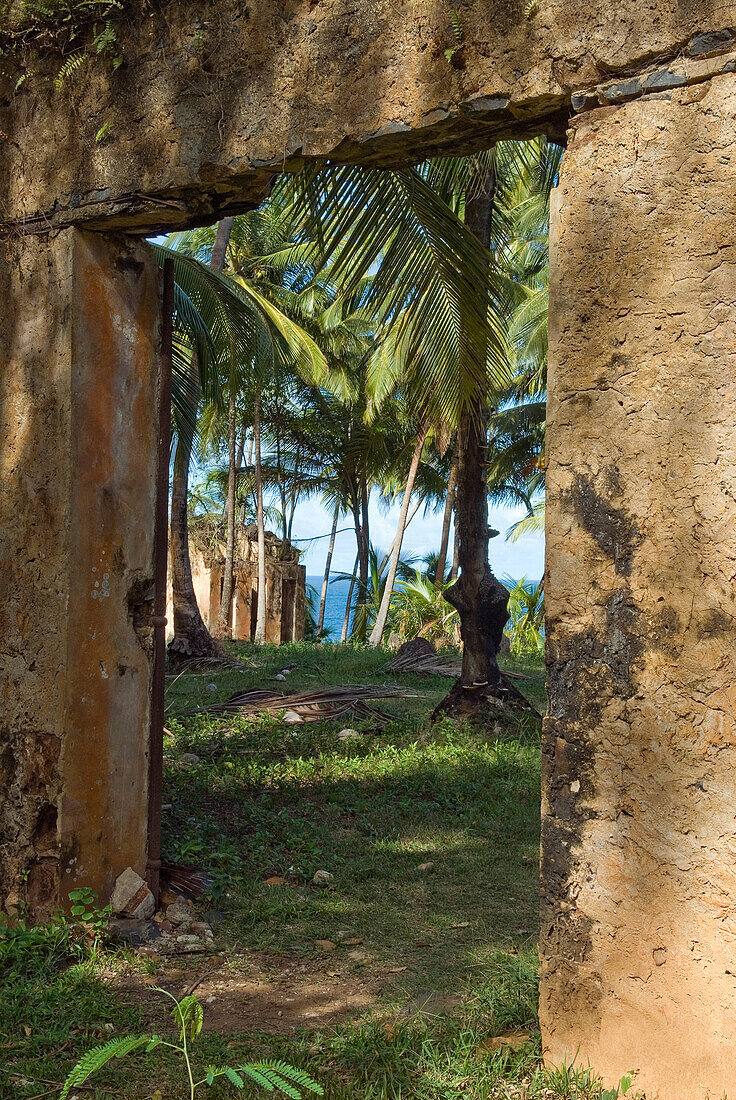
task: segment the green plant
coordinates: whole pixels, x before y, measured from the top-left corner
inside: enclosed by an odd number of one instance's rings
[[[450,12],[451,24],[456,44],[454,47],[449,48],[444,51],[444,56],[448,63],[452,63],[454,55],[462,48],[463,38],[463,30],[458,11],[453,7]]]
[[[106,931],[112,910],[110,904],[100,909],[97,905],[97,896],[89,887],[82,887],[69,892],[69,899],[72,903],[71,908],[71,914],[76,920],[92,938],[96,947]]]
[[[504,582],[509,590],[509,620],[505,633],[509,640],[512,653],[516,655],[542,653],[544,646],[544,605],[543,580],[536,585],[523,578],[516,582],[507,577]]]
[[[321,1086],[305,1073],[281,1061],[269,1061],[244,1064],[236,1067],[208,1065],[201,1079],[196,1080],[189,1047],[201,1034],[203,1023],[203,1008],[198,999],[190,994],[179,1001],[164,989],[156,989],[175,1003],[172,1013],[179,1031],[179,1043],[171,1043],[156,1035],[117,1037],[105,1044],[91,1049],[79,1060],[66,1079],[59,1100],[65,1100],[71,1089],[82,1085],[86,1080],[114,1058],[120,1058],[144,1047],[146,1054],[158,1047],[166,1047],[180,1054],[184,1061],[188,1075],[190,1100],[201,1086],[212,1086],[216,1080],[223,1079],[242,1091],[247,1079],[268,1092],[278,1092],[295,1100],[301,1100],[302,1089],[318,1095],[324,1094]]]

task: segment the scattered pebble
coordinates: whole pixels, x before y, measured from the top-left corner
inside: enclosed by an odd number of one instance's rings
[[[428,861],[417,866],[416,869],[418,872],[423,873],[429,872],[433,870],[435,865],[433,861]]]
[[[361,736],[357,730],[351,728],[347,728],[342,730],[337,734],[337,738],[342,741],[353,740],[358,740]]]
[[[315,886],[322,886],[327,885],[333,881],[334,877],[331,873],[325,870],[319,870],[315,872],[312,881]]]
[[[166,911],[166,919],[173,925],[189,924],[193,922],[194,918],[194,914],[190,906],[183,901],[177,901],[167,906]]]
[[[287,724],[298,724],[303,723],[304,720],[301,714],[292,709],[287,709],[284,714],[283,721]]]
[[[337,946],[335,942],[327,939],[321,939],[315,941],[315,946],[321,950],[327,952],[333,951]]]
[[[277,681],[282,682],[286,680],[286,676],[281,673],[279,673],[275,675],[274,679]]]
[[[200,758],[197,754],[193,753],[186,752],[181,754],[180,758],[179,758],[182,763],[194,764],[198,764],[200,762]]]
[[[213,682],[208,684],[206,689],[211,692],[217,692],[218,689],[216,683]]]

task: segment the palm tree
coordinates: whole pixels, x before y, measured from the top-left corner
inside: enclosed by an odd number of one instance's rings
[[[223,324],[224,349],[221,360],[228,394],[228,447],[229,469],[227,514],[227,547],[222,600],[217,631],[227,636],[231,628],[235,532],[235,503],[237,472],[235,432],[237,394],[244,386],[244,371],[252,376],[255,387],[253,425],[259,556],[259,581],[256,640],[265,641],[265,542],[262,463],[260,442],[262,393],[263,382],[277,364],[288,364],[312,381],[321,379],[326,371],[326,360],[312,338],[261,291],[264,280],[260,269],[252,256],[243,257],[244,244],[262,234],[261,245],[270,251],[274,241],[264,237],[269,213],[261,210],[239,219],[228,219],[227,234],[221,227],[176,234],[167,242],[179,253],[183,253],[201,270],[215,261],[228,269],[222,283],[230,289],[230,305],[237,303],[235,313],[246,311],[258,322],[251,325],[250,341],[232,340],[229,324]],[[212,643],[199,614],[191,580],[186,533],[186,482],[191,452],[185,447],[175,471],[179,476],[176,519],[172,516],[172,550],[175,544],[174,527],[176,523],[177,557],[173,557],[175,637],[169,649],[197,655],[212,651]],[[183,582],[177,586],[177,572]]]

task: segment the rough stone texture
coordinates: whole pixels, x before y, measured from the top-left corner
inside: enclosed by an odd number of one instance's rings
[[[704,1100],[736,1095],[736,621],[733,597],[736,573],[736,76],[727,75],[700,86],[580,116],[565,161],[553,219],[551,295],[547,579],[549,710],[544,733],[542,993],[541,1014],[545,1051],[554,1064],[574,1056],[597,1067],[610,1083],[635,1066],[646,1093],[662,1100]]]
[[[48,58],[45,83],[31,75],[17,87],[18,71],[6,58],[0,84],[0,185],[4,220],[27,219],[31,229],[110,216],[120,228],[150,231],[172,225],[213,219],[219,213],[243,208],[262,194],[273,172],[309,156],[397,164],[435,149],[488,146],[496,135],[563,129],[571,94],[609,79],[624,79],[646,62],[678,56],[695,39],[691,54],[700,58],[731,43],[722,32],[736,21],[733,0],[591,0],[587,4],[541,0],[527,18],[525,0],[473,0],[458,7],[462,40],[449,62],[444,51],[457,46],[446,0],[238,0],[169,0],[160,7],[131,0],[128,15],[116,20],[122,64],[113,74],[105,60],[87,61],[55,91],[60,59]],[[95,139],[102,126],[108,127],[102,140]]]
[[[49,912],[72,887],[84,883],[107,899],[117,874],[128,865],[145,871],[145,790],[150,681],[150,628],[145,624],[152,574],[158,322],[158,271],[142,246],[69,229],[56,237],[7,240],[0,245],[0,296],[14,306],[0,314],[0,688],[0,906],[27,902],[38,915]]]
[[[155,900],[145,880],[131,868],[128,867],[117,877],[110,901],[112,912],[119,915],[137,920],[146,920],[152,916],[155,910]]]
[[[266,642],[276,644],[303,640],[305,635],[306,567],[299,564],[300,552],[268,530],[266,536]],[[190,555],[193,585],[200,612],[208,628],[213,632],[218,621],[224,577],[225,543],[210,523],[199,523],[195,520],[190,525]],[[235,583],[232,613],[232,634],[235,639],[251,641],[255,636],[258,586],[258,563],[257,530],[254,524],[236,532]],[[169,570],[167,590],[167,614],[170,636],[173,636],[173,597]]]

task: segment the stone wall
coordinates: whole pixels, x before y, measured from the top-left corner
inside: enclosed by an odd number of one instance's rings
[[[458,6],[460,42],[456,41],[447,0],[243,0],[169,0],[160,6],[126,0],[126,14],[115,20],[123,63],[114,73],[104,58],[87,61],[55,90],[60,58],[47,58],[39,78],[30,74],[18,85],[21,68],[3,57],[0,79],[0,217],[24,229],[43,232],[52,226],[107,218],[106,225],[147,233],[169,226],[214,220],[219,213],[241,209],[262,196],[274,171],[297,167],[305,156],[400,165],[435,150],[487,147],[497,136],[563,131],[572,95],[606,81],[625,83],[641,66],[690,55],[693,41],[701,40],[693,56],[701,56],[703,35],[736,25],[734,0],[611,0],[539,0],[527,16],[527,0],[473,0]]]
[[[306,569],[295,561],[266,560],[266,642],[275,643],[303,640],[305,631]],[[212,556],[203,552],[190,542],[190,554],[193,584],[200,612],[205,623],[211,631],[215,629],[220,608],[225,563],[212,560]],[[236,640],[253,641],[258,587],[258,562],[251,553],[248,559],[239,561],[236,566],[232,616],[233,636]],[[167,614],[168,623],[173,623],[173,603],[169,583]],[[283,600],[286,585],[290,585],[292,596],[285,608]]]
[[[55,238],[8,240],[0,247],[0,294],[15,306],[0,315],[0,663],[0,905],[28,902],[39,915],[56,907],[68,889],[82,882],[106,897],[116,875],[128,865],[146,869],[146,790],[150,679],[150,628],[146,623],[152,582],[155,456],[157,410],[158,270],[143,248],[126,242],[69,229]]]
[[[574,1056],[597,1067],[611,1083],[632,1067],[642,1069],[641,1085],[660,1100],[695,1100],[736,1095],[736,536],[736,75],[728,74],[702,84],[587,113],[576,119],[555,204],[553,223],[548,428],[547,579],[549,710],[544,733],[542,994],[541,1013],[545,1051],[554,1064]]]

